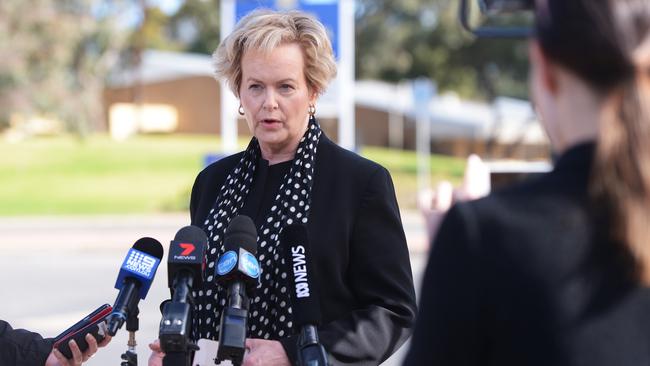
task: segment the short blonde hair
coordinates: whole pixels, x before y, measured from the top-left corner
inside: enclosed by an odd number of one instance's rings
[[[228,85],[235,95],[239,97],[239,89],[242,79],[241,61],[244,53],[251,49],[266,52],[270,52],[277,47],[284,44],[293,43],[299,44],[303,52],[305,62],[304,71],[307,84],[311,91],[322,94],[331,80],[336,76],[336,67],[331,44],[324,26],[314,17],[304,12],[295,10],[285,11],[275,11],[263,9],[253,11],[241,19],[236,26],[233,32],[224,39],[213,54],[216,79],[225,79]]]

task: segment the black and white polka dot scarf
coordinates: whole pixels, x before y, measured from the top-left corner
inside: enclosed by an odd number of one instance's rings
[[[322,132],[315,119],[311,116],[307,130],[299,144],[289,172],[284,176],[274,203],[262,224],[258,229],[258,250],[257,255],[261,268],[260,283],[250,302],[248,332],[250,338],[278,339],[292,334],[292,313],[287,275],[284,271],[282,251],[278,244],[279,234],[282,228],[293,223],[307,224],[310,205],[310,196],[312,188],[316,150]],[[217,260],[224,251],[223,242],[224,232],[232,218],[238,215],[251,188],[255,170],[260,154],[259,142],[253,138],[240,161],[227,177],[214,205],[204,223],[204,229],[209,238],[207,258],[206,280],[202,291],[195,293],[197,310],[196,315],[198,330],[197,338],[218,339],[221,313],[227,301],[227,290],[214,282],[214,271]]]

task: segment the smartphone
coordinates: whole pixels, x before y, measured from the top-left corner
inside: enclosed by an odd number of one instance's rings
[[[53,347],[56,348],[68,359],[72,358],[72,353],[68,344],[70,340],[75,340],[81,351],[84,351],[89,347],[84,337],[88,334],[92,334],[99,343],[106,337],[107,329],[105,319],[112,311],[112,307],[108,304],[104,304],[54,338],[54,342]]]

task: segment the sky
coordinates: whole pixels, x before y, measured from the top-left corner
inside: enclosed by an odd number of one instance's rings
[[[148,0],[148,3],[152,5],[156,5],[158,7],[164,12],[167,14],[172,14],[176,12],[183,2],[183,0]]]
[[[136,26],[140,23],[142,16],[140,8],[136,6],[130,6],[127,10],[120,15],[119,21],[120,25],[124,27],[129,28]],[[147,4],[150,6],[154,6],[160,9],[164,12],[169,15],[174,14],[180,7],[185,0],[147,0]],[[100,11],[104,10],[103,6],[96,10]]]

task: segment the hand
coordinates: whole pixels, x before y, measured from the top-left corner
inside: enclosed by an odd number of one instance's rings
[[[491,189],[490,178],[490,169],[482,160],[479,156],[473,154],[468,157],[463,182],[461,187],[455,191],[456,199],[460,201],[477,199],[488,195]]]
[[[80,366],[81,364],[89,359],[96,353],[98,349],[107,345],[111,341],[111,337],[107,335],[102,341],[98,344],[95,338],[90,334],[86,334],[85,339],[88,344],[88,348],[82,353],[74,340],[69,341],[70,349],[72,353],[72,358],[68,359],[59,351],[57,349],[53,349],[46,361],[45,366]]]
[[[428,238],[427,243],[431,243],[436,234],[438,228],[449,208],[455,203],[461,201],[477,199],[486,196],[490,191],[490,171],[486,164],[476,155],[473,154],[468,157],[463,182],[460,187],[454,188],[451,183],[447,181],[441,181],[434,191],[421,192],[419,199],[419,207],[425,218]]]
[[[447,181],[440,181],[435,190],[430,190],[420,193],[418,206],[424,217],[427,234],[427,245],[430,244],[435,235],[440,224],[446,213],[454,202],[454,189],[451,183]]]
[[[279,341],[275,341],[260,339],[246,339],[246,347],[248,351],[244,357],[243,366],[258,366],[262,365],[275,366],[291,366],[289,360],[283,347]]]
[[[149,343],[149,347],[152,351],[148,361],[148,366],[162,366],[165,354],[162,350],[159,339],[156,339],[155,341],[150,344]]]

